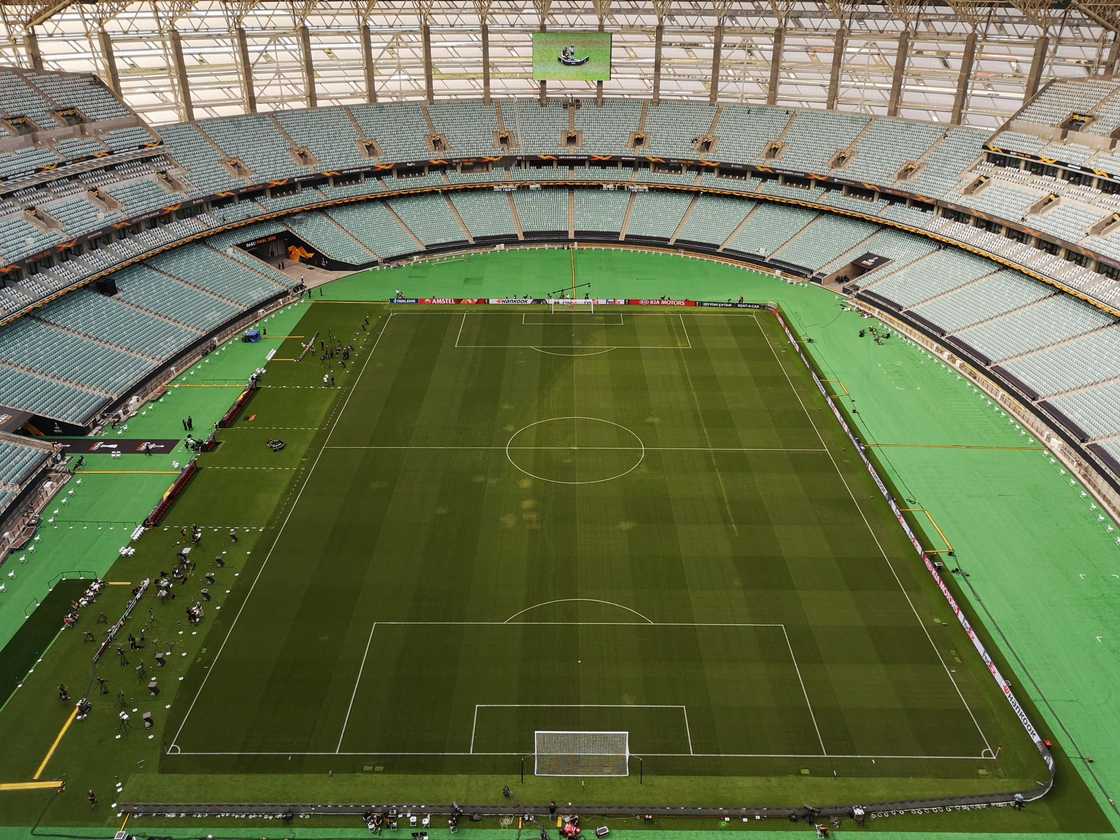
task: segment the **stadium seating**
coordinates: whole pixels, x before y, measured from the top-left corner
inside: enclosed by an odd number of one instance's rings
[[[865,253],[872,253],[885,257],[889,261],[879,269],[865,274],[856,281],[857,285],[866,285],[877,277],[894,271],[916,260],[938,250],[938,246],[928,240],[890,229],[880,229],[865,240],[858,242],[849,250],[838,255],[830,262],[824,265],[821,270],[826,275],[845,267]]]
[[[978,281],[913,307],[914,313],[952,333],[1001,314],[1033,303],[1054,294],[1050,288],[1036,282],[1017,272],[1000,271],[989,275]]]
[[[770,204],[757,204],[748,216],[736,235],[726,246],[728,250],[746,253],[757,256],[768,257],[811,222],[817,216],[815,212],[799,208]]]
[[[1049,401],[1062,412],[1075,420],[1080,427],[1092,438],[1116,436],[1120,431],[1120,382],[1113,381],[1105,384],[1054,398]]]
[[[415,240],[381,202],[332,208],[329,213],[332,219],[348,231],[367,248],[382,259],[389,259],[422,250]]]
[[[320,163],[346,168],[366,166],[371,160],[362,154],[359,148],[357,129],[345,109],[338,107],[329,107],[312,110],[283,110],[274,112],[273,116],[280,127],[291,139],[296,146],[308,149]]]
[[[122,396],[166,362],[239,314],[290,289],[295,281],[241,252],[220,253],[206,245],[189,245],[115,274],[118,294],[109,298],[89,289],[75,292],[0,330],[0,391],[7,406],[77,424],[84,424],[96,411]]]
[[[678,240],[688,242],[696,242],[719,246],[731,235],[742,220],[755,206],[754,202],[720,196],[702,195],[697,200],[695,207],[680,232]]]
[[[513,100],[502,100],[500,104],[505,124],[516,136],[520,152],[529,154],[544,152],[553,153],[560,148],[564,136],[568,129],[568,114],[556,100],[550,100],[544,107],[535,100],[515,99]]]
[[[634,194],[627,237],[650,237],[668,240],[674,234],[693,198],[691,194],[686,193],[654,191]]]
[[[187,179],[194,188],[193,194],[201,196],[238,188],[238,181],[223,163],[224,159],[217,149],[208,143],[194,125],[188,124],[162,126],[159,132],[172,157],[187,169]]]
[[[58,132],[0,155],[0,177],[26,179],[40,167],[58,165],[60,173],[0,193],[0,260],[14,264],[88,233],[197,198],[260,184],[253,197],[129,233],[0,287],[0,314],[15,315],[97,273],[225,225],[293,211],[282,219],[168,252],[116,273],[117,297],[81,290],[0,331],[0,364],[20,399],[77,417],[99,409],[210,331],[291,287],[291,280],[232,247],[258,230],[291,230],[313,249],[351,266],[392,259],[464,240],[566,232],[572,227],[592,234],[693,242],[829,274],[868,250],[890,261],[854,283],[937,326],[1047,394],[1096,385],[1071,363],[1078,351],[1108,355],[1114,348],[1109,318],[985,259],[857,219],[817,212],[815,205],[919,229],[1009,260],[1107,304],[1120,305],[1120,282],[1064,256],[858,187],[876,184],[978,210],[996,219],[1021,220],[1058,240],[1083,244],[1110,258],[1120,258],[1120,234],[1089,235],[1090,228],[1120,209],[1120,197],[1088,186],[980,160],[988,131],[886,118],[751,105],[619,99],[538,102],[534,99],[354,105],[211,119],[149,131],[93,77],[11,70],[0,72],[4,107]],[[1031,133],[1058,125],[1075,108],[1095,116],[1084,132],[1105,135],[1120,123],[1118,85],[1101,81],[1055,83],[992,141],[1120,173],[1120,159],[1072,132],[1065,141]],[[511,152],[549,160],[565,153],[653,159],[638,166],[515,163],[511,169],[362,174],[343,183],[291,184],[291,180],[325,171],[368,170],[377,164],[499,155]],[[816,179],[688,171],[671,162],[700,158],[851,181],[846,191]],[[64,355],[83,347],[114,375],[31,353],[21,332],[34,328],[54,341]],[[432,188],[444,191],[302,212],[310,204]],[[91,124],[78,133],[60,125],[56,111],[75,106]],[[749,194],[748,200],[654,189],[659,185]],[[511,196],[486,189],[456,192],[451,185],[522,184]],[[587,181],[587,188],[527,190],[525,184]],[[592,188],[602,181],[651,187],[649,192]],[[93,156],[96,163],[68,175],[67,164]],[[1050,193],[1059,199],[1041,213],[1029,210]],[[165,171],[188,187],[185,195],[158,174]],[[989,183],[970,194],[963,188],[982,174]],[[812,206],[756,202],[759,195]],[[94,188],[120,208],[89,197]],[[913,160],[918,166],[900,181],[901,168]],[[497,142],[506,128],[511,135],[508,149]]]
[[[465,233],[452,216],[446,200],[442,194],[427,194],[389,202],[390,206],[401,220],[420,241],[429,244],[438,244],[466,240]]]
[[[511,130],[513,149],[523,154],[553,155],[567,151],[563,139],[570,125],[579,133],[578,152],[640,156],[654,153],[673,158],[700,157],[695,140],[710,131],[714,144],[703,156],[733,163],[767,163],[780,169],[824,173],[863,184],[878,183],[936,198],[951,193],[960,200],[961,172],[976,164],[986,133],[978,129],[941,127],[901,120],[730,104],[716,107],[670,100],[659,105],[607,98],[601,106],[587,97],[571,108],[554,99],[542,107],[535,99],[505,100],[488,105],[478,101],[360,105],[216,119],[159,129],[169,158],[161,165],[190,187],[187,195],[172,192],[154,180],[155,165],[122,171],[111,179],[96,175],[106,195],[122,200],[120,211],[106,211],[83,199],[63,204],[60,198],[35,202],[48,215],[57,210],[61,229],[45,231],[23,227],[22,238],[9,239],[4,259],[18,261],[82,233],[188,199],[330,169],[364,168],[383,162],[502,153],[494,137],[502,127]],[[1107,302],[1120,298],[1120,286],[1092,270],[1007,238],[880,199],[870,201],[819,186],[805,189],[792,184],[754,178],[648,170],[519,166],[511,171],[419,175],[411,178],[366,178],[354,183],[241,201],[196,217],[201,222],[228,223],[286,209],[299,210],[309,201],[371,194],[381,189],[416,189],[462,182],[614,179],[639,183],[700,184],[738,192],[757,192],[830,206],[928,229],[996,254],[1012,253],[1028,267]],[[83,254],[65,266],[44,267],[17,292],[0,288],[0,311],[14,312],[104,266],[167,241],[159,232],[145,231],[133,241],[103,245],[107,254]],[[1101,193],[1066,185],[1062,205],[1038,216],[1043,228],[1058,236],[1078,237],[1107,255],[1120,254],[1120,235],[1086,237],[1086,225],[1112,211]],[[133,125],[113,129],[96,143],[143,153],[155,135]],[[995,215],[1002,204],[995,185],[959,202]],[[1019,218],[1033,189],[1017,183],[1002,213]],[[18,205],[0,200],[0,216],[13,226],[22,222]],[[896,180],[901,164],[913,160],[919,165],[911,178]],[[765,147],[775,140],[783,145],[775,160],[764,161]],[[837,151],[852,150],[848,163],[832,168]],[[300,162],[292,153],[296,147],[309,149],[313,158]],[[630,135],[644,130],[645,145],[631,148]],[[237,175],[224,161],[239,159],[247,168]],[[376,141],[376,151],[359,149],[359,137]],[[438,149],[428,141],[434,130],[448,144]],[[46,153],[53,163],[58,154],[38,148],[20,152]],[[453,234],[446,228],[434,241]]]
[[[162,270],[143,265],[126,269],[116,275],[118,295],[123,301],[146,311],[158,313],[196,330],[203,330],[232,319],[243,308],[251,304],[252,298],[236,300],[213,290],[221,275],[214,273],[198,273],[191,285],[172,274],[174,267],[166,262],[171,255],[152,260],[150,265],[163,265]],[[244,296],[246,292],[239,287],[228,291]]]
[[[329,255],[333,259],[355,266],[363,266],[376,260],[376,254],[352,236],[346,236],[347,232],[338,225],[329,214],[313,211],[285,218],[286,225],[313,250]]]
[[[1006,364],[1007,369],[1020,380],[1031,383],[1040,395],[1047,396],[1120,377],[1120,326],[1114,325],[1090,333],[1055,347],[1027,355]]]
[[[1114,320],[1103,313],[1085,306],[1063,295],[1055,295],[1000,315],[957,333],[956,337],[968,345],[977,349],[988,358],[997,362],[1071,338],[1111,324]]]
[[[868,240],[880,228],[872,223],[822,214],[817,217],[798,235],[772,253],[774,258],[817,272],[839,255]]]
[[[48,448],[27,443],[15,436],[0,433],[0,491],[6,492],[12,495],[26,484],[50,459],[51,453]],[[0,496],[0,512],[4,511],[5,501]]]
[[[956,186],[960,178],[960,173],[966,170],[981,156],[983,145],[988,133],[979,129],[968,127],[949,127],[945,132],[943,139],[920,161],[921,167],[913,178],[895,183],[896,188],[918,195],[940,198]]]
[[[1015,120],[1053,127],[1059,126],[1071,113],[1090,114],[1095,111],[1095,107],[1116,88],[1109,81],[1090,80],[1056,81],[1050,84],[1042,94],[1034,99],[1016,115]]]
[[[634,152],[628,145],[631,134],[639,132],[642,107],[642,102],[630,99],[605,99],[600,107],[589,100],[585,101],[583,107],[574,110],[576,129],[582,133],[582,145],[580,151],[585,154],[624,155]],[[555,136],[550,151],[554,151],[559,147],[561,136]]]
[[[857,143],[852,158],[843,168],[836,170],[835,174],[846,179],[885,184],[894,183],[897,174],[907,162],[922,158],[943,136],[944,129],[934,124],[886,118],[871,121]]]
[[[741,163],[761,163],[767,143],[778,139],[787,123],[792,119],[794,112],[784,109],[753,106],[725,107],[721,113],[717,133],[717,141],[714,157],[720,160]]]
[[[430,131],[419,104],[411,102],[377,105],[360,104],[347,107],[366,138],[376,141],[386,161],[415,161],[429,159],[430,153],[426,138]]]
[[[785,138],[785,146],[780,159],[782,168],[802,172],[827,172],[837,154],[851,145],[868,124],[870,118],[860,115],[842,114],[808,111],[800,111],[796,116]]]
[[[516,235],[516,229],[506,194],[485,190],[470,190],[449,195],[450,199],[474,238],[493,236],[511,237]]]
[[[519,191],[514,194],[514,200],[523,230],[530,232],[568,232],[567,190],[541,190],[539,191]]]
[[[475,101],[460,104],[449,101],[432,103],[425,106],[434,130],[446,139],[451,153],[456,157],[489,155],[497,153],[498,147],[496,138],[500,129],[494,106]]]
[[[271,117],[260,115],[243,116],[206,120],[196,123],[196,128],[207,136],[230,157],[235,157],[241,160],[255,176],[254,180],[263,180],[267,178],[290,177],[312,171],[312,167],[299,164],[293,156],[291,147],[278,132]]]
[[[646,132],[648,141],[645,147],[650,154],[680,157],[683,150],[695,150],[698,139],[708,134],[716,111],[715,107],[707,104],[663,101],[656,106],[650,105],[647,110]]]
[[[4,393],[5,403],[10,407],[48,416],[63,421],[81,424],[109,402],[108,396],[99,392],[83,388],[43,375],[19,368],[7,361],[0,361],[0,392]]]
[[[955,249],[946,248],[914,261],[871,283],[860,283],[865,288],[870,288],[877,294],[906,308],[954,290],[995,272],[996,266],[989,261]]]
[[[156,362],[173,356],[202,335],[200,330],[186,328],[161,309],[148,312],[89,290],[81,290],[68,296],[34,316],[45,323],[60,326],[69,331]]]
[[[626,191],[578,190],[573,190],[574,198],[574,230],[579,231],[612,232],[621,231],[629,199],[630,193]]]

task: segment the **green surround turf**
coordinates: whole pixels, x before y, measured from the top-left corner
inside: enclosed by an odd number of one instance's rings
[[[1047,545],[1069,545],[1071,562],[1104,580],[1116,553],[1110,537],[1075,487],[1061,490],[1064,480],[1038,446],[952,374],[915,349],[895,341],[882,348],[855,339],[856,316],[838,311],[835,299],[820,290],[789,286],[750,273],[696,261],[631,254],[580,252],[580,277],[595,277],[594,295],[680,295],[778,299],[793,323],[812,340],[816,361],[852,395],[866,437],[884,460],[896,483],[936,515],[938,524],[949,534],[984,603],[996,614],[989,625],[1017,642],[1012,646],[1039,681],[1018,688],[1055,708],[1068,728],[1098,760],[1094,768],[1108,785],[1112,742],[1094,737],[1093,726],[1108,723],[1107,707],[1073,699],[1097,697],[1109,678],[1107,641],[1093,641],[1104,649],[1071,656],[1070,642],[1087,623],[1106,629],[1117,622],[1104,602],[1079,602],[1069,566],[1055,562],[1033,569],[1030,581],[1017,572],[1016,558]],[[399,286],[409,293],[460,295],[539,293],[569,269],[566,253],[534,252],[452,261],[391,272],[372,272],[333,284],[323,292],[322,300],[376,298]],[[228,442],[216,453],[214,466],[295,466],[265,474],[284,486],[269,490],[253,475],[255,491],[236,513],[244,526],[267,527],[274,507],[302,482],[306,464],[261,460],[258,452],[240,463]],[[95,779],[115,772],[114,750],[132,755],[147,751],[131,734],[126,748],[91,727],[88,736],[72,731],[53,760],[60,768],[82,763],[94,737],[106,754],[85,761]],[[60,724],[53,719],[13,734],[7,713],[0,717],[0,734],[12,734],[13,753],[0,758],[6,777],[26,778]],[[1031,830],[1075,831],[1102,827],[1068,786],[1061,786],[1050,804],[1032,810]],[[1061,609],[1063,621],[1052,639],[1036,639],[1032,628],[1037,588],[1068,595],[1050,600],[1050,609]],[[176,522],[194,520],[205,508],[208,487],[219,493],[225,478],[206,477],[207,470],[173,513]],[[0,801],[0,820],[21,822],[42,799],[42,794],[7,794]],[[172,530],[146,536],[136,559],[118,564],[123,575],[144,567],[146,552],[170,551],[176,533]],[[51,653],[43,667],[44,685],[76,666],[84,652]],[[974,814],[950,823],[966,830],[1012,830],[1019,823],[1003,814],[978,823]],[[65,798],[49,811],[47,821],[89,821],[88,809]],[[223,782],[181,776],[177,782],[186,800],[199,791],[221,791]],[[249,413],[293,409],[281,391],[265,391]],[[151,771],[150,757],[127,790],[167,792]],[[266,791],[268,776],[242,776],[238,788]],[[328,410],[322,401],[299,410],[310,426]],[[695,790],[719,792],[721,778],[696,779]],[[384,787],[388,777],[366,776],[355,790]],[[962,488],[960,477],[965,469],[985,480]],[[1057,678],[1077,681],[1078,688],[1056,694]],[[825,785],[826,779],[787,778],[790,785]],[[202,638],[181,640],[188,650],[212,643]],[[224,435],[227,441],[259,434],[238,429]],[[320,777],[289,777],[310,789]],[[76,768],[74,786],[82,786],[83,771]],[[490,776],[464,784],[491,785]],[[1000,481],[994,504],[989,488]],[[237,546],[252,547],[251,535]],[[741,802],[741,788],[730,796]],[[842,791],[850,780],[836,783]]]

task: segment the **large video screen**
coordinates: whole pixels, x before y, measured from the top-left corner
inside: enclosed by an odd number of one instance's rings
[[[538,81],[547,80],[570,81],[608,81],[611,77],[611,61],[612,35],[605,32],[533,32],[533,47],[534,79]]]

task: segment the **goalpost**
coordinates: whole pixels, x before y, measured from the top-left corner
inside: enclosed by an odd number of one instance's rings
[[[534,776],[629,776],[628,731],[545,731],[537,730],[534,734]]]
[[[547,300],[550,314],[564,313],[595,314],[595,300],[588,298],[584,299],[572,298],[551,298]]]

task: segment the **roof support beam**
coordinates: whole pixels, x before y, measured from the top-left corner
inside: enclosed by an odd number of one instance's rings
[[[659,17],[656,26],[654,36],[654,58],[652,88],[652,101],[655,106],[659,104],[660,96],[660,89],[662,66],[662,57],[664,26],[663,20]]]
[[[1102,67],[1102,75],[1106,78],[1112,79],[1116,77],[1118,65],[1120,62],[1120,32],[1116,32],[1113,36],[1104,67]]]
[[[367,102],[372,104],[377,102],[375,69],[372,52],[370,26],[364,20],[359,27],[359,38],[361,45],[363,68],[364,84]]]
[[[122,96],[119,73],[117,68],[112,40],[109,34],[103,27],[99,27],[97,33],[103,68],[103,80],[112,92],[119,97]]]
[[[540,105],[545,106],[547,99],[547,82],[543,79],[539,81],[539,101]],[[544,15],[541,15],[538,32],[545,32],[547,28]]]
[[[902,98],[902,92],[910,43],[910,33],[907,28],[899,35],[896,57],[888,106],[887,115],[893,117],[897,116],[899,112]]]
[[[421,28],[423,59],[423,66],[425,83],[426,99],[428,103],[434,102],[434,74],[432,60],[431,37],[430,25],[426,16],[421,23]]]
[[[784,46],[785,28],[784,24],[776,27],[774,31],[770,73],[767,94],[767,105],[773,106],[777,102],[781,69],[781,63]]]
[[[254,115],[257,111],[252,66],[249,55],[245,30],[242,26],[236,26],[233,32],[238,58],[238,64],[244,109],[246,113]]]
[[[34,26],[41,25],[73,4],[76,0],[55,0],[46,4],[40,9],[29,19],[28,24],[29,28]]]
[[[709,104],[714,105],[718,102],[720,74],[720,67],[724,27],[724,21],[721,16],[717,21],[713,34],[713,46],[710,85]]]
[[[969,91],[969,85],[975,60],[977,41],[977,34],[974,29],[967,36],[964,45],[951,118],[952,124],[958,125],[962,124],[965,106],[967,102]]]
[[[602,105],[604,84],[602,80],[596,80],[596,103],[599,107]],[[597,32],[604,32],[604,20],[602,15],[600,14],[598,19]]]
[[[847,33],[845,26],[841,24],[835,33],[830,76],[825,107],[830,110],[835,109],[837,103],[840,79],[842,71],[846,47]]]
[[[480,33],[482,56],[482,71],[483,97],[485,102],[489,104],[491,97],[491,79],[489,45],[489,32],[488,23],[484,17],[480,25]]]
[[[298,29],[298,33],[305,85],[306,108],[317,108],[317,94],[309,30],[305,23],[301,23]]]
[[[32,27],[28,27],[24,36],[24,44],[31,67],[36,71],[43,71],[44,67],[41,53],[36,33]]]
[[[1046,34],[1036,40],[1033,56],[1024,91],[1024,102],[1028,101],[1035,96],[1038,91],[1042,74],[1045,66],[1049,48],[1050,38]]]
[[[167,32],[176,83],[178,89],[180,110],[180,119],[185,122],[190,122],[194,120],[193,106],[181,42],[181,37],[176,28],[170,27]]]

